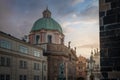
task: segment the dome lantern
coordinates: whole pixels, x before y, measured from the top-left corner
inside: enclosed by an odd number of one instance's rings
[[[46,10],[43,11],[43,16],[44,18],[48,18],[51,17],[51,13],[48,9],[48,8],[47,6]]]

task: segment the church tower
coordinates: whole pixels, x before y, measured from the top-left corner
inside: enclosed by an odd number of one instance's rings
[[[47,7],[46,10],[43,11],[43,17],[39,19],[34,23],[30,33],[29,38],[31,44],[35,44],[36,46],[41,47],[43,48],[44,52],[43,51],[44,56],[47,56],[48,64],[48,80],[57,80],[62,79],[62,80],[66,78],[65,75],[66,72],[65,69],[69,69],[68,71],[69,73],[72,68],[72,72],[67,74],[68,75],[68,79],[74,80],[76,77],[76,75],[74,75],[76,71],[76,66],[75,68],[77,58],[76,55],[76,51],[74,51],[74,50],[70,48],[70,41],[69,44],[69,49],[68,47],[64,45],[64,35],[61,27],[58,22],[57,22],[52,18],[51,17],[51,13],[48,9]]]
[[[38,45],[44,43],[50,43],[59,44],[63,44],[64,42],[64,35],[62,31],[62,29],[58,22],[57,22],[52,18],[51,17],[51,13],[48,9],[47,7],[46,10],[43,11],[43,17],[39,19],[34,23],[30,33],[29,38],[31,44],[35,44]]]

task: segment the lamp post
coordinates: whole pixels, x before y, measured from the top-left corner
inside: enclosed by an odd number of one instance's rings
[[[93,52],[91,52],[90,63],[90,80],[94,80],[94,74],[93,73],[95,61],[93,59]]]
[[[91,71],[90,80],[94,80],[94,76],[92,72]]]

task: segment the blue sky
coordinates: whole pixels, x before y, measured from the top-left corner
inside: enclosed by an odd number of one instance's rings
[[[49,9],[52,13],[52,18],[53,18],[62,26],[65,36],[65,43],[67,46],[67,42],[69,41],[73,42],[71,44],[72,48],[77,47],[77,56],[82,55],[88,58],[90,54],[91,49],[98,48],[99,46],[99,23],[98,18],[99,20],[98,13],[98,0],[0,0],[0,30],[10,34],[18,38],[20,38],[24,36],[24,35],[28,35],[32,27],[34,22],[38,19],[42,17],[42,11],[46,9],[47,5]]]

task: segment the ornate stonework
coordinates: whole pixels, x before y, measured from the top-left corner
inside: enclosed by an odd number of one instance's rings
[[[51,25],[47,25],[46,29],[41,28],[37,27],[37,29],[40,29],[35,31],[33,30],[31,31],[29,36],[30,38],[30,42],[31,44],[35,44],[37,45],[35,46],[42,47],[44,50],[44,55],[47,56],[48,60],[48,80],[56,80],[63,79],[72,80],[76,79],[76,62],[77,58],[76,55],[76,51],[70,48],[70,44],[69,47],[66,47],[64,44],[64,33],[63,35],[61,27],[57,24],[59,23],[55,24],[51,27]],[[48,18],[50,18],[51,14],[48,10],[47,8],[43,13],[45,19]],[[39,40],[39,43],[36,44],[36,39],[35,36],[38,35],[39,35],[40,39],[44,39],[44,41]],[[49,21],[48,19],[47,21],[43,23],[47,24],[51,24],[55,22],[52,21],[52,23],[47,22],[48,21]],[[39,25],[40,27],[44,27],[42,26],[40,26],[45,24],[42,23],[41,25],[41,21],[38,22],[40,22]],[[44,36],[40,33],[44,31]],[[57,25],[57,29],[56,27]],[[33,29],[35,29],[34,27]]]

